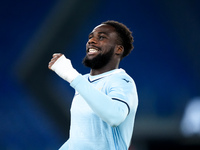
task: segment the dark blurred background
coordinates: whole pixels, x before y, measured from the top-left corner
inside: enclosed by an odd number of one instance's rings
[[[130,55],[121,62],[120,68],[124,69],[132,76],[136,83],[139,97],[139,103],[132,142],[130,150],[167,150],[171,149],[192,150],[200,149],[200,120],[199,105],[194,113],[183,121],[188,104],[194,100],[200,101],[200,1],[196,0],[113,0],[39,0],[30,1],[24,0],[17,1],[10,0],[5,1],[1,1],[0,8],[1,13],[0,36],[1,40],[0,79],[1,84],[0,89],[0,150],[56,150],[67,140],[70,120],[70,106],[74,91],[67,83],[47,68],[50,59],[53,53],[58,52],[64,53],[66,57],[70,58],[74,67],[82,74],[88,73],[89,69],[83,66],[81,62],[85,54],[85,46],[89,34],[95,26],[106,20],[116,20],[125,24],[129,27],[133,34],[135,40],[134,45],[135,48]],[[196,128],[192,127],[196,124]]]

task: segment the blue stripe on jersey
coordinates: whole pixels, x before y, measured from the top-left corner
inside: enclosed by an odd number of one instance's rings
[[[105,78],[103,77],[99,78],[92,81],[89,79],[89,78],[88,76],[88,80],[90,83],[94,82],[100,79]]]
[[[127,116],[129,114],[130,110],[130,108],[128,104],[124,101],[116,98],[112,98],[112,100],[116,100],[122,102],[126,104],[128,108],[128,113]]]

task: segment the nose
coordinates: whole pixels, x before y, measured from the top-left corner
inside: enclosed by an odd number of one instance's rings
[[[97,42],[96,38],[94,37],[93,37],[88,40],[88,44],[96,44]]]

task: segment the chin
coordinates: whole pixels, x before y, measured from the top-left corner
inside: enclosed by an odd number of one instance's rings
[[[100,54],[94,55],[89,55],[87,54],[83,60],[82,62],[85,66],[90,68],[93,69],[99,69],[107,65],[111,59],[114,52],[114,49],[111,49],[110,51],[104,54],[98,53]]]

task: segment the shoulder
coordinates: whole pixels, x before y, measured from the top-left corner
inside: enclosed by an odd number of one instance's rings
[[[125,84],[134,84],[135,86],[135,83],[132,77],[128,75],[125,71],[126,70],[120,69],[120,71],[114,74],[109,77],[110,78],[109,81],[114,83]]]
[[[133,107],[135,111],[136,109],[138,104],[138,100],[137,89],[134,81],[132,77],[130,76],[129,76],[124,70],[110,76],[108,77],[111,79],[108,79],[107,90],[109,91],[109,95],[113,98],[116,98],[121,100],[125,102],[129,105],[132,110]]]

